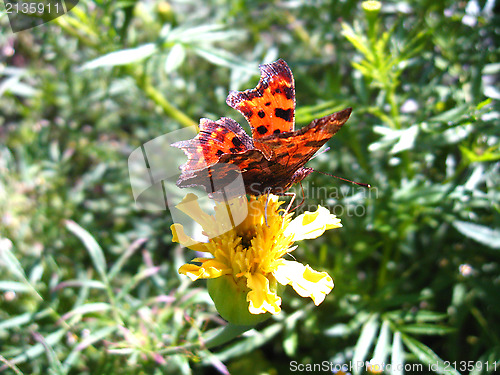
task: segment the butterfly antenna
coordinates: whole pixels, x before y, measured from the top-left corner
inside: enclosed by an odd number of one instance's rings
[[[357,182],[350,180],[337,176],[324,172],[316,170],[313,171],[316,172],[333,177],[339,179],[343,181],[349,182],[355,184],[359,186],[362,186],[367,188],[371,188],[371,185],[369,184]]]

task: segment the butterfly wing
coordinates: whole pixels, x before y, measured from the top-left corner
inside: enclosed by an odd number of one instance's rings
[[[313,121],[307,126],[293,132],[284,133],[274,136],[267,137],[260,140],[274,154],[273,161],[278,164],[292,176],[297,170],[305,165],[312,157],[344,124],[348,119],[352,111],[352,107],[343,110]]]
[[[264,194],[268,191],[274,194],[280,195],[287,191],[293,184],[298,182],[313,171],[309,168],[303,168],[306,162],[340,129],[350,116],[351,108],[344,110],[314,121],[305,127],[293,132],[288,132],[260,139],[266,143],[273,152],[274,157],[268,160],[262,151],[256,148],[237,153],[226,153],[221,156],[216,164],[207,167],[185,176],[183,180],[178,182],[179,187],[203,186],[207,192],[214,192],[213,185],[222,186],[228,186],[241,173],[247,194],[258,195]],[[232,192],[226,191],[230,197]]]
[[[261,73],[261,78],[256,88],[241,92],[231,91],[228,96],[226,101],[229,106],[239,111],[247,120],[251,127],[253,140],[257,140],[270,135],[293,131],[294,127],[295,97],[295,91],[293,75],[285,60],[280,59],[273,63],[259,66]],[[258,142],[254,145],[259,148]]]
[[[182,173],[179,180],[194,172],[216,164],[222,155],[229,153],[240,153],[254,148],[252,140],[236,121],[229,118],[222,118],[215,122],[205,118],[200,119],[200,130],[194,139],[174,143],[170,146],[182,149],[188,158],[187,162],[180,166]]]

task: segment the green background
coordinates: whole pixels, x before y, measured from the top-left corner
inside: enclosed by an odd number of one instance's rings
[[[31,30],[12,34],[4,9],[0,10],[0,364],[9,373],[98,374],[206,374],[230,372],[236,374],[290,374],[290,360],[302,364],[377,359],[385,363],[432,364],[458,361],[439,373],[469,373],[461,361],[479,362],[472,373],[492,372],[494,360],[500,365],[499,172],[499,4],[494,1],[386,1],[379,12],[363,10],[361,2],[351,1],[82,1],[66,15]],[[155,137],[199,122],[199,118],[232,117],[246,126],[243,117],[224,103],[229,90],[254,88],[259,78],[258,65],[280,58],[286,59],[294,74],[297,92],[296,127],[348,106],[354,110],[347,124],[328,144],[333,149],[309,162],[310,167],[374,186],[369,191],[315,172],[304,181],[306,196],[303,208],[313,209],[317,203],[330,208],[341,218],[344,228],[330,231],[316,240],[303,241],[294,253],[298,261],[331,274],[336,287],[318,308],[288,287],[283,294],[282,313],[228,344],[207,349],[199,341],[224,324],[214,309],[204,282],[193,282],[177,274],[177,268],[195,255],[171,242],[169,212],[147,212],[134,206],[126,160],[133,150]]]

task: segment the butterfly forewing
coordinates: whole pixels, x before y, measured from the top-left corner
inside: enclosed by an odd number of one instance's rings
[[[294,130],[295,94],[294,79],[291,71],[286,62],[281,59],[273,63],[260,66],[261,74],[261,78],[256,88],[241,92],[233,91],[229,93],[226,101],[228,105],[242,113],[249,123],[252,130],[252,136],[254,140],[264,137]]]

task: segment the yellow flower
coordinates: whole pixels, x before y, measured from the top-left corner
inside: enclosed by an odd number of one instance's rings
[[[245,294],[246,310],[252,314],[280,313],[281,299],[278,295],[278,284],[292,286],[299,295],[311,298],[317,306],[323,301],[334,285],[332,278],[325,272],[315,271],[308,265],[282,258],[296,248],[292,243],[305,239],[313,239],[323,234],[325,230],[341,227],[340,221],[325,208],[320,206],[315,212],[306,212],[292,220],[293,214],[282,215],[283,210],[277,196],[271,195],[266,209],[267,196],[234,198],[226,203],[216,203],[214,217],[202,211],[198,204],[196,195],[189,193],[177,207],[201,225],[204,233],[209,239],[207,243],[196,242],[185,234],[181,224],[172,224],[173,241],[199,252],[211,253],[212,257],[202,257],[192,260],[202,265],[186,264],[180,267],[179,273],[189,276],[193,281],[200,278],[219,280],[223,283],[217,286],[226,291],[232,289]],[[229,305],[235,301],[228,301],[229,296],[222,297],[209,282],[209,290],[219,312],[226,320],[231,321],[227,316],[232,314],[226,312],[226,316],[220,311],[227,310],[221,303]],[[234,226],[231,213],[244,212],[248,209],[248,214],[239,225]],[[267,209],[267,225],[264,217]]]

